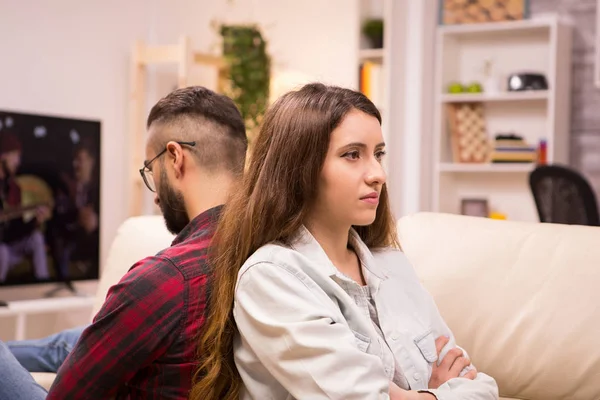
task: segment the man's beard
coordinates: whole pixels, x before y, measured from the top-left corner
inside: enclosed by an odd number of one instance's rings
[[[178,234],[187,226],[190,221],[186,211],[183,196],[181,192],[177,192],[169,185],[167,176],[163,168],[161,172],[160,185],[158,192],[159,206],[163,215],[167,229],[174,234]]]

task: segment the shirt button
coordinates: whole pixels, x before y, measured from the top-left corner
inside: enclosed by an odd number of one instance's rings
[[[398,340],[400,337],[399,333],[397,331],[393,331],[395,332],[392,332],[391,339],[394,341]]]
[[[420,374],[418,373],[414,373],[413,377],[416,381],[420,380]]]

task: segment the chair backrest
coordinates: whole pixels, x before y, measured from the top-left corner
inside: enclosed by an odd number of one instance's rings
[[[174,237],[166,228],[162,216],[147,215],[128,218],[119,228],[111,245],[106,262],[101,272],[101,276],[96,293],[96,300],[92,311],[91,320],[104,303],[109,288],[119,282],[121,279],[136,262],[146,257],[154,255],[165,248],[169,247]]]
[[[534,198],[538,213],[541,222],[596,226],[600,226],[600,219],[595,194],[588,182],[581,174],[565,166],[555,165],[542,165],[532,171],[529,177],[529,184]]]

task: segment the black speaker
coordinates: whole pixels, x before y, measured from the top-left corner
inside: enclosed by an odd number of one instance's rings
[[[548,84],[545,76],[541,74],[527,73],[516,73],[508,76],[507,87],[509,91],[515,91],[538,90],[548,90]]]

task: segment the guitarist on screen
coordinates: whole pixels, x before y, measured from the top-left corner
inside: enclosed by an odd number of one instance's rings
[[[50,217],[49,207],[41,206],[36,209],[36,217],[26,223],[22,217],[0,222],[0,284],[5,281],[9,271],[27,257],[31,258],[35,277],[39,280],[48,280],[49,276],[44,236],[40,230],[40,225]],[[21,207],[21,190],[15,178],[21,159],[21,144],[15,134],[9,131],[0,131],[0,212],[13,210]]]
[[[53,256],[57,263],[57,277],[62,280],[68,281],[72,278],[70,265],[73,264],[80,273],[89,278],[88,274],[92,273],[97,267],[99,256],[98,252],[99,232],[99,198],[98,183],[95,175],[96,157],[89,143],[82,143],[74,150],[73,167],[73,174],[62,176],[66,189],[58,190],[56,196],[55,219],[49,228],[51,245]]]

